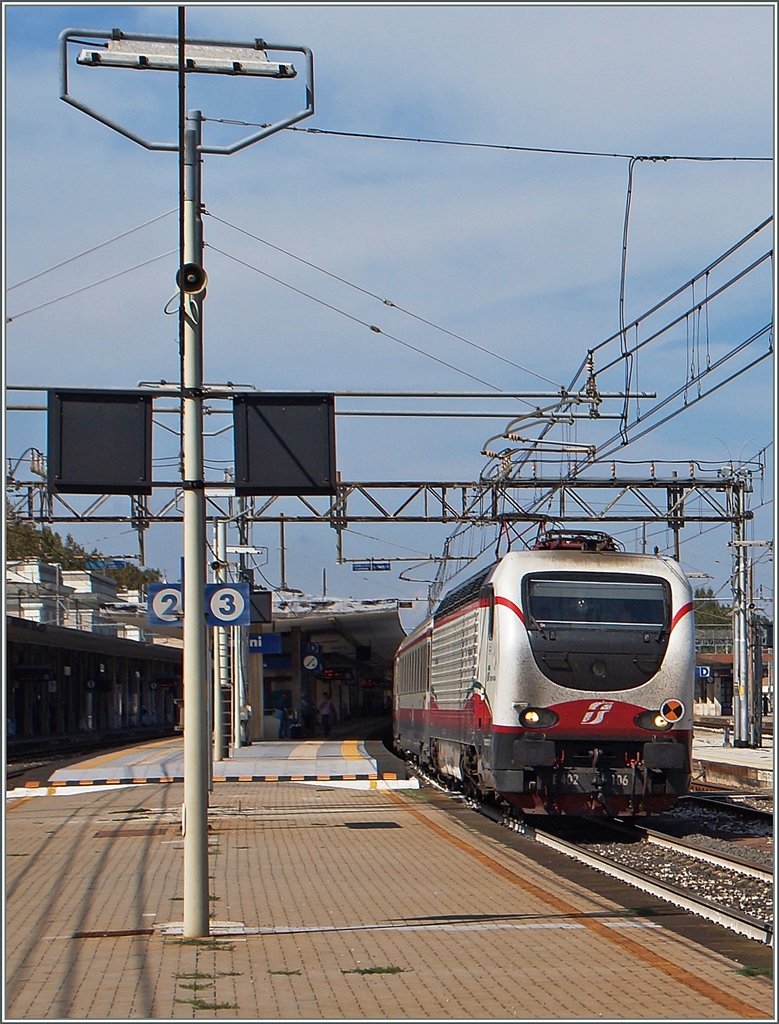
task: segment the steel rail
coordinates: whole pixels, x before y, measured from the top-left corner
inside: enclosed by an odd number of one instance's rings
[[[497,823],[584,864],[653,895],[682,909],[767,945],[773,945],[773,923],[759,920],[745,913],[723,906],[671,883],[661,881],[644,873],[617,863],[601,855],[587,853],[575,844],[552,835],[528,824],[527,820],[508,815],[474,799],[455,792],[418,766],[407,763],[407,769],[436,788],[464,802],[475,811]]]
[[[765,944],[773,945],[773,927],[771,923],[758,920],[742,912],[723,906],[669,882],[662,882],[644,873],[617,863],[599,855],[587,853],[574,844],[533,828],[531,838],[541,843],[594,868],[697,915]]]
[[[767,882],[772,884],[774,877],[773,870],[761,866],[738,857],[707,849],[689,841],[671,837],[661,832],[647,828],[639,823],[632,827],[644,834],[646,842],[670,849],[681,854],[730,870]]]

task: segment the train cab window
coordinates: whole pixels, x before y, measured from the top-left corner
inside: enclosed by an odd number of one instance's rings
[[[530,628],[553,629],[575,628],[580,629],[605,628],[616,630],[643,630],[657,634],[669,628],[670,595],[667,583],[659,578],[617,576],[608,574],[573,574],[539,574],[526,578],[524,588],[524,601]]]

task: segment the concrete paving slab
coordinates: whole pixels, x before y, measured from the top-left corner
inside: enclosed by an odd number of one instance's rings
[[[773,736],[763,736],[762,746],[758,748],[738,747],[724,744],[724,732],[719,730],[696,729],[693,741],[693,767],[704,781],[724,785],[747,788],[773,788],[775,756]]]
[[[773,1019],[773,989],[768,979],[740,974],[736,962],[664,926],[662,915],[651,920],[632,916],[605,896],[589,890],[445,812],[428,791],[358,791],[285,783],[225,784],[213,789],[210,812],[209,871],[213,934],[196,940],[177,934],[182,915],[183,861],[180,821],[183,787],[179,784],[70,789],[55,799],[22,797],[9,805],[6,830],[7,866],[5,1020],[252,1019],[298,1020],[674,1020]]]

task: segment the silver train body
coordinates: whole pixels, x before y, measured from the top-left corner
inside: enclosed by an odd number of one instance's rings
[[[644,815],[668,809],[690,786],[694,668],[694,629],[691,587],[677,563],[667,558],[607,550],[586,550],[586,546],[509,553],[445,597],[435,612],[400,645],[395,658],[393,704],[394,749],[477,794],[496,794],[525,813],[592,815]]]

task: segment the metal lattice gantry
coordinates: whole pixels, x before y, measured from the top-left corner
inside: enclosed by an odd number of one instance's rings
[[[549,521],[564,525],[631,523],[665,524],[676,531],[691,523],[741,523],[753,518],[744,497],[753,491],[753,469],[732,466],[704,472],[691,463],[687,475],[660,476],[650,471],[645,475],[618,476],[618,465],[613,462],[611,475],[566,477],[530,474],[505,480],[449,481],[339,481],[334,497],[276,496],[246,498],[243,518],[251,523],[321,523],[340,531],[356,523],[457,524],[543,523]],[[127,523],[140,531],[154,524],[182,522],[182,489],[155,491],[153,499],[142,497],[92,496],[88,502],[48,491],[44,481],[12,480],[6,490],[12,516],[36,523]],[[207,485],[207,518],[212,521],[235,517],[233,487],[227,483]]]

